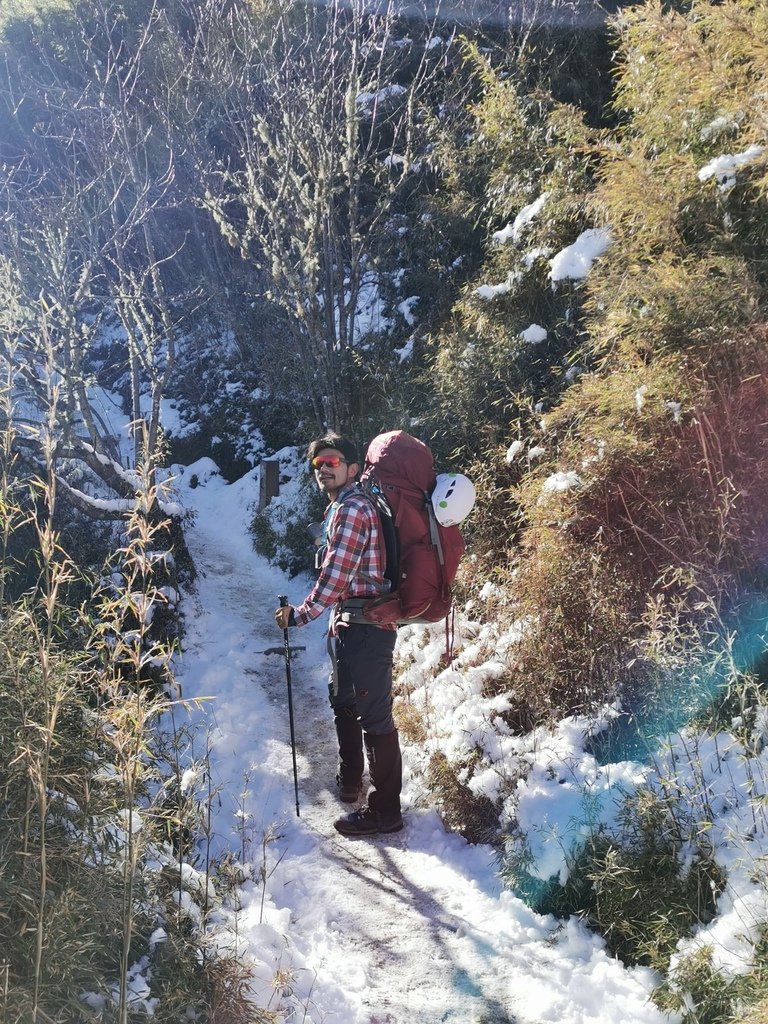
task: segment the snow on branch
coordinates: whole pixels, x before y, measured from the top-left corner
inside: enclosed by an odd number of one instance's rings
[[[97,451],[94,447],[84,440],[79,440],[78,445],[102,466],[107,467],[115,474],[124,480],[127,485],[135,490],[140,485],[140,476],[136,471],[127,469],[113,459],[106,455]]]
[[[753,144],[740,154],[726,154],[716,157],[698,171],[698,179],[703,182],[714,176],[717,180],[719,191],[726,191],[732,188],[736,182],[736,172],[743,167],[759,159],[765,151],[765,147]]]
[[[500,295],[510,292],[516,283],[520,280],[522,275],[516,271],[510,271],[505,281],[495,285],[482,285],[474,290],[474,294],[483,299],[492,299]]]
[[[550,262],[550,278],[554,286],[558,282],[564,280],[577,280],[585,278],[589,273],[595,260],[604,253],[613,242],[613,237],[610,229],[600,228],[593,228],[583,232],[579,235],[576,241],[559,252]]]
[[[59,476],[56,484],[61,488],[73,505],[91,517],[99,519],[120,519],[146,504],[146,494],[137,492],[133,498],[101,498],[90,495],[72,486],[63,478]],[[163,515],[172,518],[182,518],[185,510],[177,503],[164,501],[156,497],[157,507]]]
[[[382,88],[376,92],[363,92],[357,95],[355,99],[356,104],[363,106],[375,104],[399,97],[407,91],[404,86],[397,84],[392,84]]]
[[[500,231],[495,232],[492,236],[493,243],[504,244],[509,241],[518,244],[525,229],[537,216],[550,196],[551,192],[545,192],[532,203],[525,206],[521,209],[513,221]]]

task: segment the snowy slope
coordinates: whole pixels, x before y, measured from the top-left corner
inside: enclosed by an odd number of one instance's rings
[[[647,969],[628,970],[605,953],[602,942],[574,920],[564,923],[536,914],[498,884],[491,848],[471,845],[444,830],[434,810],[409,807],[412,792],[406,777],[404,832],[374,840],[344,840],[333,831],[332,820],[347,809],[335,798],[333,730],[326,692],[325,640],[320,622],[289,633],[297,651],[292,664],[301,818],[295,813],[282,635],[272,620],[278,592],[298,603],[307,590],[307,581],[287,579],[253,552],[246,530],[249,507],[258,496],[255,473],[227,486],[207,461],[179,472],[181,498],[197,515],[186,536],[200,575],[195,593],[184,598],[187,637],[177,669],[185,699],[210,697],[195,714],[207,730],[212,750],[214,782],[220,789],[216,825],[218,848],[239,850],[246,832],[254,875],[243,886],[241,911],[224,925],[254,964],[254,997],[286,1020],[348,1024],[434,1024],[438,1022],[598,1024],[657,1024],[675,1019],[661,1014],[647,1001],[655,978]],[[194,472],[200,484],[188,486]]]

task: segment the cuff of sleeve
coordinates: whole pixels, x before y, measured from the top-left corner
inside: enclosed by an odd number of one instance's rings
[[[294,608],[292,616],[293,620],[292,624],[298,626],[305,625],[312,621],[316,618],[318,613],[314,615],[310,614],[303,605],[298,608]]]

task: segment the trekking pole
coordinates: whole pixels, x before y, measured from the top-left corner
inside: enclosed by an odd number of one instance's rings
[[[291,666],[291,655],[288,628],[283,629],[286,670],[291,746],[292,754],[295,796],[296,814],[300,817],[298,782],[293,706],[292,695]],[[279,595],[280,607],[286,607],[288,603],[287,596]]]

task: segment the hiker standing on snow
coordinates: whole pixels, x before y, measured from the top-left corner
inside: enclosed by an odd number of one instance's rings
[[[376,626],[363,620],[359,600],[385,594],[391,586],[384,576],[386,559],[377,511],[356,482],[360,468],[356,445],[334,433],[311,442],[307,453],[317,484],[330,500],[323,523],[322,563],[318,580],[307,598],[296,609],[288,605],[275,610],[278,627],[301,626],[320,616],[326,608],[331,609],[328,644],[332,667],[329,691],[339,746],[339,767],[337,777],[341,801],[353,804],[361,795],[364,764],[363,745],[367,753],[371,785],[367,805],[335,821],[335,827],[343,836],[362,836],[399,831],[403,826],[400,804],[402,765],[399,740],[392,713],[392,666],[397,626]]]

